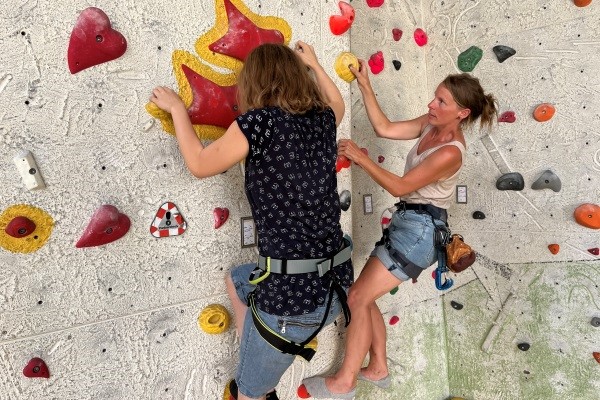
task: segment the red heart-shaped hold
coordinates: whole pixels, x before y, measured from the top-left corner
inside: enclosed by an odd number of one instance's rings
[[[103,205],[93,215],[90,222],[79,240],[76,244],[76,248],[99,246],[117,240],[125,235],[128,231],[130,227],[130,220],[126,215],[119,212],[117,208],[111,205]]]
[[[343,1],[339,1],[338,5],[342,14],[341,16],[337,15],[330,17],[329,22],[331,32],[335,35],[340,35],[346,32],[351,26],[354,20],[355,16],[355,12],[353,7],[349,4]]]
[[[22,238],[28,236],[37,228],[34,222],[28,218],[23,216],[18,216],[11,220],[9,224],[6,226],[5,231],[7,234],[15,238]]]
[[[122,34],[111,27],[111,23],[107,15],[101,10],[95,7],[89,7],[82,12],[76,22],[71,34],[68,50],[68,64],[70,72],[74,74],[92,66],[113,60],[119,57],[125,53],[127,46],[126,40]]]
[[[403,32],[398,28],[393,28],[392,30],[393,38],[395,41],[399,41],[401,39]]]
[[[24,368],[23,371],[24,376],[31,378],[49,378],[50,376],[49,370],[45,362],[41,359],[36,357],[37,358],[32,358]]]
[[[368,64],[373,74],[377,74],[381,72],[384,68],[384,59],[382,51],[378,51],[378,52],[371,55],[369,59]]]
[[[215,208],[213,212],[214,222],[214,228],[216,229],[222,226],[227,220],[229,216],[229,210],[226,208]]]

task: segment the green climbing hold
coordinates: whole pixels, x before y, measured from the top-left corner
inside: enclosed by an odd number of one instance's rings
[[[392,296],[393,295],[398,291],[399,287],[396,287],[389,292]]]
[[[471,47],[461,53],[458,57],[458,67],[461,71],[466,72],[471,72],[482,58],[483,52],[481,49],[475,46],[471,46]]]

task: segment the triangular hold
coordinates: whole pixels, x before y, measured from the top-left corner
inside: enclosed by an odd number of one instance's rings
[[[183,234],[187,228],[187,224],[175,204],[170,202],[166,202],[159,209],[150,227],[150,233],[155,237],[159,238],[163,237],[176,236]]]

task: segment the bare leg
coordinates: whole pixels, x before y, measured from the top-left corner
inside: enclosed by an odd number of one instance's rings
[[[377,307],[374,301],[402,282],[392,275],[385,267],[377,257],[371,257],[366,264],[359,277],[350,289],[348,302],[352,315],[352,321],[348,328],[346,339],[346,352],[342,366],[336,374],[326,379],[326,385],[332,393],[347,393],[355,387],[358,373],[367,353],[374,342],[375,358],[379,360],[381,354],[385,355],[385,349],[382,353],[382,347],[385,348],[385,325],[378,309],[379,316],[375,315],[375,325],[373,325],[373,308]]]
[[[382,314],[381,313],[376,303],[370,308],[372,327],[372,339],[371,346],[369,350],[369,362],[366,368],[362,369],[363,374],[370,379],[377,380],[385,378],[388,374],[386,346],[386,329]]]
[[[230,274],[228,273],[225,279],[227,291],[229,297],[231,301],[234,312],[235,320],[236,330],[238,337],[241,337],[244,325],[245,318],[248,308],[246,304],[241,301],[236,291]]]

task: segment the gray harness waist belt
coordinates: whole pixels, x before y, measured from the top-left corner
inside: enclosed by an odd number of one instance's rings
[[[344,247],[336,254],[330,258],[308,259],[294,260],[276,259],[269,257],[259,256],[258,263],[258,267],[263,270],[279,274],[296,274],[318,272],[321,277],[334,267],[350,259],[352,248],[348,242],[344,239]]]

